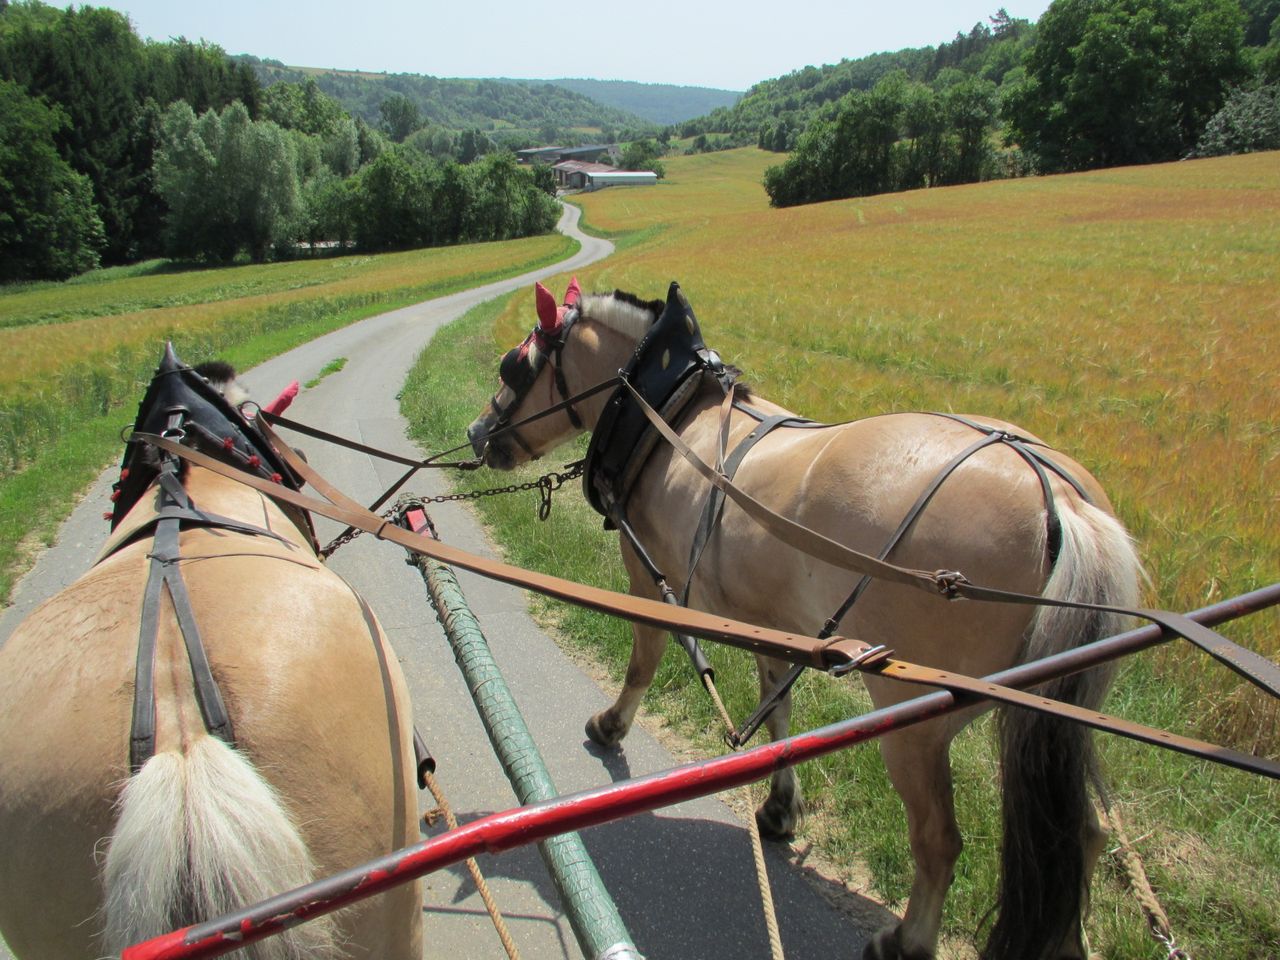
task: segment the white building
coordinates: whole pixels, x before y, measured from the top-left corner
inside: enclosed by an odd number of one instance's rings
[[[586,178],[585,189],[589,191],[600,189],[610,186],[637,186],[656,185],[658,178],[657,173],[650,171],[623,171],[611,170],[607,172],[586,172]]]

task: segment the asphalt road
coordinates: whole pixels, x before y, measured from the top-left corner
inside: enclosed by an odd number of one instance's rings
[[[737,814],[713,797],[590,829],[582,836],[639,949],[649,960],[725,960],[769,956],[746,829]],[[480,302],[609,255],[612,245],[577,232],[577,208],[567,207],[560,229],[580,239],[583,248],[573,259],[532,274],[387,313],[327,335],[243,374],[253,395],[267,400],[293,379],[305,382],[336,357],[348,358],[344,369],[302,392],[288,413],[296,419],[376,447],[419,456],[407,439],[396,396],[407,372],[436,329]],[[330,564],[367,598],[381,620],[409,678],[417,724],[439,764],[437,776],[462,822],[517,805],[466,693],[416,570],[406,564],[400,548],[364,537],[339,550]],[[583,721],[612,700],[529,619],[523,592],[458,570],[459,579],[562,794],[668,768],[680,762],[639,724],[617,753],[603,752],[585,742]],[[770,847],[767,858],[787,957],[792,959],[859,956],[868,930],[888,917],[881,909],[789,862],[785,850]],[[534,847],[480,860],[522,955],[530,960],[581,957],[572,929]],[[80,576],[106,537],[103,511],[114,467],[106,471],[15,593],[15,603],[0,615],[0,644],[35,605]],[[425,958],[481,958],[505,956],[463,865],[427,877],[425,897]],[[398,466],[301,437],[311,464],[353,498],[369,504],[401,473]],[[450,503],[431,511],[444,541],[478,553],[495,554],[472,513]],[[428,471],[409,486],[424,497],[443,492],[442,480]],[[316,517],[322,542],[338,530],[335,524]],[[0,941],[0,960],[12,958]]]

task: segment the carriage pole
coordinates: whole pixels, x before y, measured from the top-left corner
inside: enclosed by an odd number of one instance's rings
[[[973,699],[940,690],[880,710],[748,750],[484,817],[442,835],[218,919],[188,927],[125,948],[120,960],[201,960],[226,954],[284,929],[482,853],[498,853],[568,831],[577,830],[729,789],[761,779],[781,768],[819,757],[970,705]],[[1173,638],[1173,634],[1154,624],[992,675],[989,681],[1021,687],[1032,686],[1143,650]],[[1187,614],[1195,621],[1210,627],[1280,604],[1280,583]]]
[[[409,563],[418,569],[497,756],[522,806],[556,798],[557,790],[501,672],[493,658],[488,643],[450,567],[420,554],[410,554]],[[565,906],[576,938],[587,960],[639,960],[640,956],[611,898],[577,832],[551,837],[539,843],[539,850]],[[413,508],[405,511],[404,524],[418,534],[430,529],[424,510]]]

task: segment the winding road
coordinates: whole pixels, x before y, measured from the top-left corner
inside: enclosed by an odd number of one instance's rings
[[[747,832],[741,819],[723,803],[711,797],[587,830],[582,836],[640,951],[651,960],[738,960],[769,956]],[[481,302],[610,255],[613,245],[578,231],[578,208],[566,205],[559,229],[583,244],[575,257],[547,269],[366,319],[269,361],[242,376],[254,396],[269,397],[294,378],[306,382],[334,358],[347,357],[345,368],[301,393],[288,415],[376,447],[420,457],[408,439],[396,396],[410,367],[437,329]],[[367,598],[380,618],[409,678],[416,721],[439,765],[437,776],[462,822],[516,805],[453,662],[416,570],[406,564],[400,548],[364,537],[342,548],[330,563]],[[562,794],[674,766],[680,762],[638,722],[619,753],[603,752],[584,741],[583,721],[613,699],[530,620],[523,592],[458,570],[458,577]],[[868,929],[889,919],[882,909],[823,879],[780,848],[770,848],[767,857],[786,955],[793,960],[859,957]],[[523,957],[532,960],[583,956],[536,850],[529,847],[480,861]],[[14,594],[14,604],[0,614],[0,644],[37,604],[79,576],[96,554],[107,532],[101,516],[115,467],[106,471]],[[458,960],[505,955],[463,865],[425,878],[425,957]],[[344,448],[302,440],[316,469],[357,500],[370,503],[400,474],[400,468]],[[448,503],[431,511],[444,541],[492,557],[495,551],[471,511]],[[427,470],[409,485],[424,497],[445,492],[439,476]],[[316,517],[322,542],[337,532],[336,524]],[[12,960],[2,942],[0,960]]]

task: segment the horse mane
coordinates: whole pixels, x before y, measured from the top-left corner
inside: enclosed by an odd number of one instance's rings
[[[664,300],[646,300],[625,291],[615,289],[612,293],[594,293],[583,298],[580,309],[581,316],[601,323],[615,331],[634,338],[638,342],[662,314],[666,306]],[[738,398],[745,400],[753,395],[750,385],[741,379],[741,370],[734,365],[725,364],[736,385]]]
[[[619,290],[610,293],[600,293],[588,295],[583,299],[580,309],[581,316],[601,323],[615,331],[631,337],[638,341],[661,315],[666,303],[661,300],[644,300],[632,294]]]

